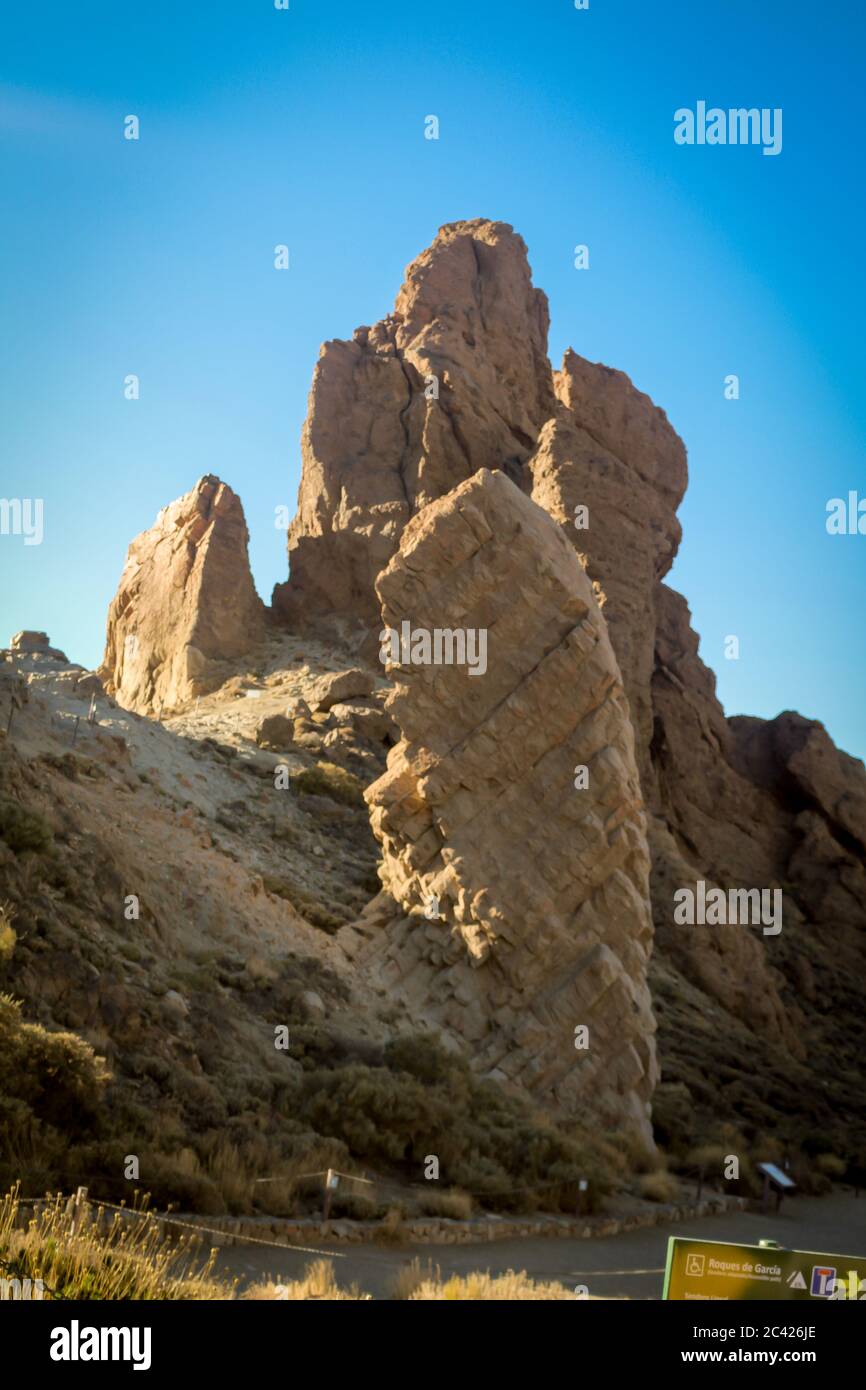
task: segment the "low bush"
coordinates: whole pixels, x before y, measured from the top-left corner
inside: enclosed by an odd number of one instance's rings
[[[35,1117],[61,1129],[68,1135],[83,1132],[95,1116],[109,1077],[105,1063],[82,1038],[71,1032],[51,1032],[37,1024],[25,1022],[21,1015],[21,1007],[10,995],[0,995],[0,1094],[6,1099],[23,1102]]]
[[[1,800],[0,805],[0,836],[16,854],[28,851],[43,853],[49,849],[53,840],[53,833],[47,821],[39,815],[27,810],[14,800]]]
[[[473,1208],[473,1201],[471,1195],[457,1188],[439,1192],[432,1188],[419,1197],[418,1206],[422,1213],[429,1216],[464,1221],[471,1219]]]
[[[386,1046],[383,1067],[355,1062],[311,1069],[301,1080],[298,1115],[318,1133],[341,1139],[355,1157],[383,1167],[395,1167],[408,1179],[420,1177],[428,1154],[439,1157],[441,1179],[479,1197],[485,1206],[512,1211],[576,1209],[580,1179],[590,1180],[590,1210],[610,1186],[612,1167],[604,1150],[569,1135],[533,1113],[526,1103],[474,1078],[465,1059],[446,1052],[434,1038],[427,1035],[397,1038]]]
[[[647,1200],[660,1203],[672,1203],[676,1201],[680,1192],[679,1184],[673,1176],[664,1170],[657,1171],[640,1176],[638,1180],[638,1189],[641,1195]]]
[[[360,780],[350,772],[330,762],[319,762],[313,767],[302,770],[292,778],[292,785],[298,793],[325,796],[336,802],[349,806],[364,807],[363,789]]]

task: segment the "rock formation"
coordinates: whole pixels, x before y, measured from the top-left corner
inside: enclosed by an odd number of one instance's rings
[[[547,301],[532,285],[523,242],[504,224],[476,221],[447,226],[409,270],[393,316],[347,343],[325,344],[316,372],[305,433],[299,515],[290,534],[291,580],[275,597],[280,612],[294,623],[337,614],[375,628],[374,582],[416,512],[482,467],[499,469],[559,522],[603,600],[603,610],[629,702],[651,851],[656,988],[666,995],[660,1024],[668,1081],[703,1097],[707,1070],[725,1072],[732,1097],[752,1086],[757,1048],[776,1089],[774,1105],[796,1110],[805,1087],[827,1126],[831,1108],[824,1059],[850,1051],[834,1009],[819,1004],[844,992],[843,975],[862,974],[866,899],[866,774],[861,763],[836,751],[822,727],[788,713],[771,722],[726,717],[716,697],[714,675],[701,660],[686,601],[663,582],[676,556],[681,531],[676,513],[687,483],[686,449],[664,415],[624,374],[567,352],[558,372],[546,360]],[[681,927],[673,921],[674,892],[699,880],[726,888],[782,890],[785,928],[775,940],[750,925]],[[692,1018],[676,1002],[690,996],[725,1020],[695,1047]],[[818,930],[833,931],[835,956],[818,959],[813,940]],[[774,1110],[742,1102],[753,1123]],[[839,1072],[837,1110],[851,1096]],[[390,857],[395,892],[409,891]]]
[[[267,611],[255,591],[247,556],[248,535],[240,500],[229,487],[210,475],[203,477],[190,492],[162,510],[153,527],[139,535],[130,546],[116,596],[109,609],[106,646],[101,673],[106,689],[125,707],[143,713],[167,712],[220,685],[228,673],[223,663],[242,657],[263,637]]]
[[[274,593],[274,608],[289,623],[334,617],[360,618],[368,626],[377,620],[374,580],[396,549],[401,531],[416,510],[484,467],[519,470],[534,448],[539,429],[554,410],[553,384],[546,354],[548,314],[546,295],[532,286],[524,241],[506,224],[480,219],[443,226],[432,245],[409,266],[392,315],[372,327],[357,328],[353,340],[325,342],[316,366],[302,440],[302,473],[297,516],[289,532],[290,579]]]
[[[628,1127],[650,1143],[649,1100],[657,1073],[646,975],[651,941],[646,834],[628,707],[613,651],[587,575],[559,528],[500,472],[480,471],[414,517],[377,585],[386,629],[486,633],[485,669],[407,662],[388,668],[397,686],[388,704],[403,736],[388,758],[388,772],[367,790],[374,831],[383,844],[383,884],[409,916],[375,933],[361,962],[411,1005],[412,1014],[469,1044],[475,1067],[574,1114]],[[574,1033],[585,1024],[589,1047],[578,1049]]]
[[[686,450],[662,411],[634,387],[625,374],[584,360],[570,350],[554,378],[559,407],[541,431],[537,448],[527,464],[533,498],[558,520],[586,560],[589,576],[599,583],[605,595],[605,613],[631,705],[643,782],[651,780],[649,749],[652,735],[651,683],[654,661],[657,585],[673,564],[682,532],[675,513],[687,485]]]
[[[63,652],[51,646],[47,633],[28,630],[23,630],[13,635],[10,641],[10,651],[16,656],[43,658],[65,662],[66,658]]]
[[[387,742],[402,739],[371,799],[390,895],[408,916],[396,921],[384,900],[360,930],[363,969],[390,982],[419,1015],[470,1046],[479,1067],[572,1111],[585,1107],[644,1124],[654,1070],[644,978],[649,941],[642,884],[648,844],[655,950],[648,972],[657,1012],[662,1074],[654,1108],[661,1136],[688,1134],[699,1108],[771,1129],[780,1111],[808,1115],[823,1132],[858,1105],[860,1067],[849,1023],[862,1010],[866,916],[866,771],[835,748],[821,725],[788,712],[771,721],[724,715],[684,599],[665,583],[681,537],[676,512],[687,484],[686,449],[665,416],[624,374],[567,352],[558,372],[546,360],[547,300],[532,283],[524,242],[504,223],[477,220],[447,225],[409,268],[392,315],[322,349],[310,393],[297,517],[289,533],[290,576],[274,593],[274,617],[325,655],[304,709],[264,710],[256,733],[261,748],[326,759],[366,778]],[[267,621],[248,572],[244,516],[232,491],[209,477],[134,543],[111,611],[103,676],[122,704],[144,712],[169,710],[235,676]],[[374,655],[381,623],[377,581],[387,620],[457,629],[486,624],[490,668],[478,678],[457,667],[400,666],[389,714],[364,659]],[[680,926],[673,918],[674,894],[700,881],[710,888],[779,890],[785,907],[782,933],[768,938],[757,924]],[[623,1043],[608,1088],[594,1077],[595,1060],[562,1054],[559,1034],[581,1004],[601,1053],[614,1047],[603,1020],[608,1009]],[[598,773],[591,790],[558,797],[536,778],[544,767],[563,780],[571,757]],[[576,971],[596,930],[603,968]],[[594,633],[590,657],[569,645],[572,631]],[[622,1022],[630,990],[637,1000],[634,1036]],[[335,671],[333,628],[350,641]],[[609,840],[631,855],[630,868],[615,867]],[[571,745],[589,733],[600,741],[582,758]],[[423,916],[434,896],[444,903],[441,921]],[[619,806],[630,808],[619,829],[607,820]],[[597,1009],[595,999],[609,968],[611,985]],[[512,538],[509,552],[488,515]],[[584,849],[576,873],[571,838]],[[634,736],[621,731],[626,707]]]

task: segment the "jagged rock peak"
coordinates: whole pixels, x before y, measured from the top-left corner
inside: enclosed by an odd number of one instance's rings
[[[335,340],[324,344],[315,370],[302,439],[302,475],[297,516],[289,532],[290,581],[274,590],[274,607],[286,621],[327,618],[335,614],[373,623],[377,613],[374,580],[396,549],[402,529],[414,512],[482,468],[519,470],[534,449],[539,430],[556,406],[547,348],[549,317],[546,295],[533,286],[524,241],[506,223],[477,219],[443,226],[431,245],[409,265],[392,314],[372,327],[359,328],[351,341]]]

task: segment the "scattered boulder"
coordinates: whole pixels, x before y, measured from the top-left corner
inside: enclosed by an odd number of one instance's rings
[[[369,695],[374,687],[374,677],[370,672],[359,668],[353,668],[346,671],[325,674],[316,681],[309,691],[309,706],[320,713],[330,711],[334,705],[350,699]]]
[[[361,736],[376,744],[387,742],[395,743],[400,735],[395,721],[381,704],[357,699],[340,702],[332,706],[330,712],[340,725],[351,724]]]
[[[302,993],[301,998],[303,1003],[306,1007],[308,1014],[320,1017],[326,1016],[327,1012],[327,1007],[319,994],[315,991],[311,990],[307,990]]]
[[[287,716],[280,714],[274,714],[267,717],[260,722],[255,733],[255,741],[260,746],[277,752],[290,749],[294,743],[295,735],[295,721]]]

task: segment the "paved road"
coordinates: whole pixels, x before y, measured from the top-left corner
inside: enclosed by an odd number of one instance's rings
[[[668,1235],[676,1235],[754,1243],[769,1237],[788,1247],[827,1253],[866,1255],[866,1195],[857,1200],[847,1192],[824,1198],[788,1198],[781,1214],[735,1213],[646,1229],[605,1239],[579,1240],[535,1238],[461,1246],[410,1246],[399,1248],[334,1245],[334,1270],[341,1287],[354,1282],[376,1298],[387,1298],[395,1272],[415,1255],[440,1267],[443,1275],[485,1269],[494,1274],[523,1269],[534,1279],[560,1281],[568,1287],[586,1285],[591,1296],[651,1300],[660,1298]],[[251,1246],[233,1246],[220,1251],[219,1265],[227,1274],[239,1276],[243,1284],[266,1278],[278,1280],[298,1278],[311,1257]]]

